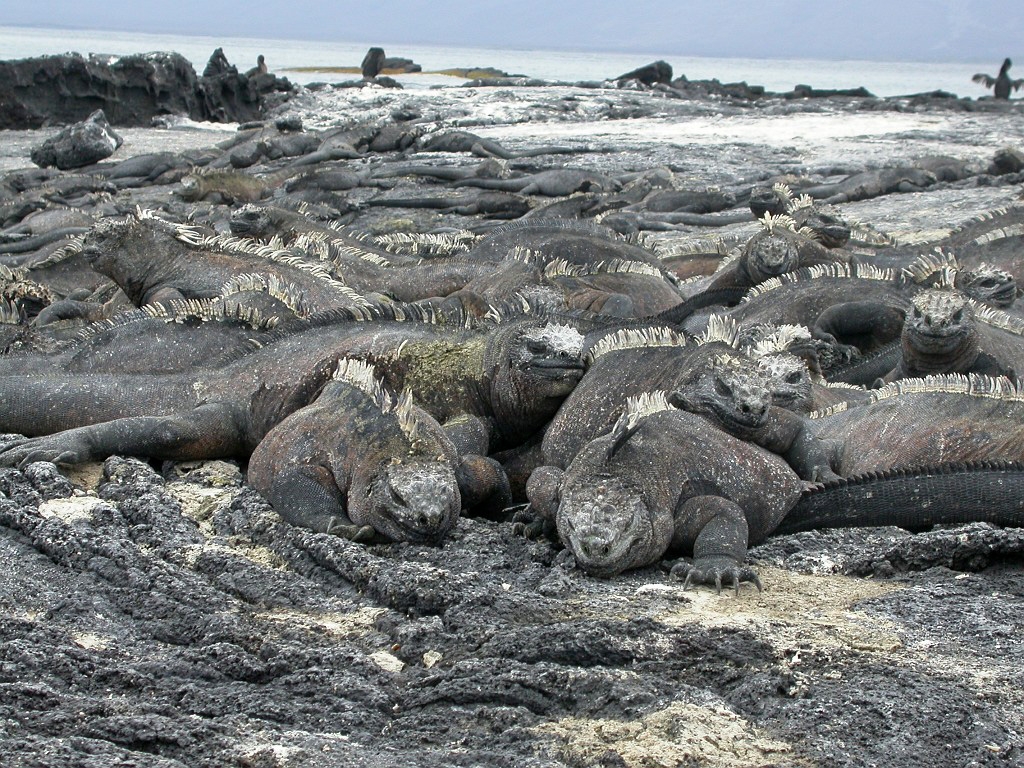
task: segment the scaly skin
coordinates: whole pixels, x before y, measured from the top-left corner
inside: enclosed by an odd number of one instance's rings
[[[799,268],[832,263],[848,263],[849,259],[840,252],[833,252],[808,237],[806,233],[796,231],[794,222],[787,217],[766,217],[762,221],[763,229],[751,237],[744,247],[738,260],[729,264],[711,277],[706,286],[706,290],[715,290],[725,288],[750,288],[772,278]]]
[[[324,270],[315,271],[312,264],[306,269],[285,259],[276,260],[238,250],[227,251],[186,242],[189,233],[148,213],[100,222],[85,238],[83,250],[90,257],[93,269],[113,279],[136,306],[167,300],[187,298],[211,298],[219,295],[225,283],[244,274],[257,273],[264,276],[275,276],[283,282],[297,286],[314,309],[348,307],[366,303],[343,284],[330,278]]]
[[[476,445],[459,445],[462,453],[481,453],[521,441],[543,426],[581,377],[580,346],[583,338],[571,328],[531,318],[468,330],[455,330],[430,324],[381,320],[354,323],[350,317],[325,323],[314,322],[216,368],[163,375],[70,374],[44,377],[27,375],[0,376],[0,391],[6,407],[0,417],[0,429],[38,437],[0,455],[0,463],[15,464],[30,460],[89,461],[116,453],[175,459],[248,456],[270,428],[314,398],[340,357],[352,356],[373,362],[388,387],[396,391],[409,387],[418,403],[441,422],[463,417],[478,425]]]
[[[754,570],[743,565],[746,549],[775,532],[850,525],[899,525],[915,527],[980,520],[1019,526],[1024,520],[1024,464],[974,460],[981,454],[966,450],[960,454],[964,462],[902,469],[888,468],[846,478],[831,477],[823,484],[804,483],[777,453],[735,436],[735,432],[758,433],[748,423],[756,411],[757,393],[742,390],[733,375],[713,376],[689,399],[705,403],[703,415],[668,409],[668,402],[646,410],[636,407],[607,434],[590,441],[565,470],[545,465],[534,472],[527,487],[532,509],[540,521],[524,518],[536,533],[539,522],[556,527],[559,538],[586,573],[608,578],[622,571],[651,564],[668,555],[693,553],[693,562],[677,562],[673,574],[691,583],[738,586],[745,580],[760,585]],[[911,438],[926,452],[935,438],[927,431]],[[865,419],[859,434],[879,434],[878,420]],[[850,440],[850,453],[865,452],[863,440]],[[733,394],[726,397],[717,384],[732,381]],[[855,421],[865,406],[848,410]],[[935,402],[922,406],[930,414],[936,412]],[[881,421],[893,423],[893,414],[881,414]],[[895,436],[896,443],[909,439],[905,433]]]
[[[940,376],[900,381],[870,392],[868,403],[836,412],[812,413],[808,426],[827,446],[828,461],[833,471],[844,478],[858,474],[941,464],[998,461],[1024,462],[1024,398],[1010,380],[971,374],[967,376]]]
[[[269,431],[253,452],[248,465],[248,482],[263,494],[287,521],[318,531],[362,540],[376,535],[392,541],[439,543],[456,524],[462,502],[456,474],[458,452],[439,424],[425,412],[386,393],[373,381],[376,393],[344,379],[330,381],[315,401],[295,412]]]
[[[1008,322],[1008,327],[1000,327],[991,319],[1001,317],[995,309],[979,316],[974,303],[965,295],[950,289],[931,289],[914,297],[901,334],[901,359],[898,365],[883,378],[885,383],[905,378],[950,373],[976,373],[1016,377],[1024,365],[1024,324]]]
[[[546,466],[532,475],[527,490],[533,509],[553,516],[559,538],[586,573],[604,578],[657,562],[668,553],[693,552],[698,564],[690,580],[717,582],[757,581],[754,572],[742,565],[748,538],[758,541],[770,533],[799,496],[804,485],[781,458],[756,445],[728,434],[704,417],[671,408],[643,417],[633,429],[621,423],[610,433],[590,441],[565,471]]]

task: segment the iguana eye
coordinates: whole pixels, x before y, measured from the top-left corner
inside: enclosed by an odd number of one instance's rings
[[[952,321],[956,323],[962,322],[964,315],[963,309],[958,309],[952,317]]]
[[[802,377],[799,371],[794,371],[787,375],[785,379],[786,383],[795,384],[801,381]]]
[[[724,397],[730,397],[732,394],[732,389],[727,383],[720,379],[715,378],[715,389],[718,394]]]
[[[549,351],[547,345],[540,341],[536,341],[528,340],[526,343],[526,348],[531,354],[538,355],[547,353]]]

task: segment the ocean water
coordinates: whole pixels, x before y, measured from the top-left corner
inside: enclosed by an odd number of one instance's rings
[[[214,48],[222,47],[229,61],[243,71],[255,65],[257,55],[263,53],[271,71],[300,84],[346,81],[354,76],[323,71],[297,72],[293,68],[358,66],[370,45],[382,45],[388,55],[412,59],[427,71],[454,68],[487,67],[547,80],[576,81],[609,79],[661,58],[672,65],[675,76],[683,75],[692,80],[716,78],[723,82],[745,81],[772,91],[788,91],[799,83],[819,88],[852,88],[862,86],[880,98],[942,89],[960,96],[979,97],[989,92],[970,78],[976,72],[996,73],[1000,62],[915,62],[795,60],[689,57],[656,51],[631,54],[582,51],[518,50],[393,44],[385,40],[327,43],[296,40],[167,35],[28,27],[0,27],[0,58],[13,59],[68,52],[118,54],[174,50],[189,59],[200,75]],[[419,74],[396,77],[407,89],[462,84],[462,79],[439,75]]]

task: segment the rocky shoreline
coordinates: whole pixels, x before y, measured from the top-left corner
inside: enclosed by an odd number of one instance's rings
[[[661,563],[601,580],[585,574],[556,540],[520,537],[511,522],[464,516],[441,544],[357,543],[288,524],[245,481],[242,461],[150,462],[116,456],[68,468],[42,461],[0,472],[0,757],[11,766],[686,766],[849,766],[1014,765],[1024,756],[1022,531],[982,523],[911,533],[899,528],[839,529],[774,537],[750,553],[765,590],[684,589]],[[751,188],[782,178],[805,187],[833,185],[844,216],[904,243],[936,241],[976,216],[1016,202],[1022,169],[999,166],[999,152],[1022,148],[1020,103],[926,98],[743,98],[721,91],[683,94],[656,86],[602,88],[502,82],[416,94],[375,87],[303,90],[217,143],[201,130],[137,127],[108,161],[71,172],[29,168],[28,153],[44,132],[19,133],[4,157],[8,195],[3,201],[3,263],[10,268],[44,259],[66,243],[62,238],[20,252],[19,243],[143,207],[223,233],[244,200],[238,187],[221,187],[186,200],[183,181],[197,164],[260,181],[258,201],[295,204],[300,190],[275,181],[289,168],[350,174],[348,187],[320,190],[306,201],[361,235],[491,233],[519,206],[564,214],[597,190],[504,192],[495,209],[480,208],[481,191],[409,172],[411,166],[468,174],[492,159],[514,180],[569,168],[604,178],[668,179],[671,191],[732,194],[721,210],[660,212],[628,202],[605,211],[602,221],[666,254],[704,237],[748,239],[759,225],[745,214]],[[895,168],[924,169],[923,156],[953,158],[916,187],[908,182],[859,197],[840,185],[852,176]],[[174,158],[138,177],[115,173],[144,154],[132,149],[132,140],[162,144]],[[457,131],[474,133],[464,150],[427,143]],[[452,203],[420,207],[380,204],[411,197]],[[81,219],[31,218],[25,210],[74,212]]]

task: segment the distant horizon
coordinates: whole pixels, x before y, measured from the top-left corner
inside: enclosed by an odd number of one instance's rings
[[[990,65],[996,70],[1004,57],[997,60],[981,57],[957,59],[941,56],[929,58],[894,58],[853,56],[825,58],[812,56],[782,55],[766,55],[712,54],[632,48],[619,48],[591,46],[557,47],[545,45],[505,45],[499,46],[476,43],[455,44],[413,39],[403,40],[373,40],[368,39],[333,39],[329,42],[340,45],[393,46],[406,46],[430,48],[481,49],[495,49],[522,52],[536,51],[549,52],[611,53],[624,55],[675,56],[692,58],[725,59],[747,58],[757,60],[786,61],[859,61],[883,63],[915,63],[930,64],[947,62],[956,63]],[[67,31],[100,34],[108,31],[115,34],[206,38],[216,41],[227,39],[250,40],[284,40],[298,42],[328,42],[323,39],[288,36],[271,36],[228,34],[216,34],[211,32],[191,33],[176,31],[154,31],[131,29],[115,29],[48,22],[49,23],[0,24],[0,28]],[[1024,70],[1024,54],[1021,54],[1022,68]],[[402,55],[399,47],[394,55]]]
[[[428,0],[369,4],[334,0],[307,0],[287,5],[269,0],[247,0],[243,6],[210,0],[177,0],[172,4],[153,4],[131,0],[40,0],[5,9],[4,27],[222,38],[281,39],[312,42],[357,43],[493,49],[674,55],[687,57],[786,60],[949,62],[990,62],[994,68],[1006,57],[1024,56],[1024,15],[1017,0],[851,0],[843,3],[814,0],[734,0],[726,5],[714,0],[643,0],[630,6],[604,0],[559,0],[519,0],[512,9],[502,0]]]

